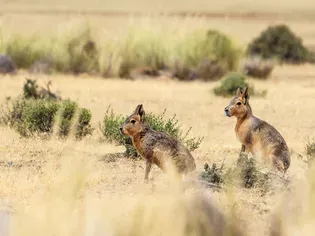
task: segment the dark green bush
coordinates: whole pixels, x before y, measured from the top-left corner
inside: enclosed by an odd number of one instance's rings
[[[248,45],[247,52],[248,55],[254,56],[258,55],[265,59],[276,58],[281,62],[298,64],[299,63],[309,62],[310,55],[307,49],[303,44],[301,38],[297,37],[291,30],[288,26],[284,25],[278,25],[274,26],[270,26],[265,30],[256,38]]]
[[[235,95],[238,88],[248,86],[250,95],[255,96],[264,96],[266,95],[266,91],[256,91],[253,86],[249,85],[246,81],[245,77],[240,73],[234,72],[230,72],[221,80],[221,84],[217,87],[214,88],[213,91],[216,95],[226,97],[230,96]]]
[[[188,137],[191,130],[190,128],[186,133],[182,133],[181,128],[175,115],[169,119],[165,119],[165,110],[162,114],[158,115],[151,113],[146,114],[146,119],[150,125],[152,129],[158,131],[165,132],[171,136],[176,138],[182,141],[187,147],[191,151],[197,149],[203,140],[203,138],[195,138],[197,137],[189,138]],[[118,115],[114,114],[112,109],[108,108],[105,114],[104,118],[103,123],[100,127],[104,137],[105,141],[111,142],[120,145],[124,145],[126,148],[126,155],[131,156],[135,156],[136,152],[133,146],[130,138],[120,133],[119,129],[124,121],[126,117],[122,115],[118,114]]]

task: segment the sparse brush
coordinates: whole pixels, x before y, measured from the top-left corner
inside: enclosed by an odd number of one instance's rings
[[[302,159],[310,166],[313,164],[315,157],[315,140],[308,140],[306,144],[305,149],[306,159]]]
[[[219,167],[214,163],[213,163],[211,168],[208,164],[209,163],[205,163],[204,167],[204,171],[200,174],[200,179],[208,183],[212,183],[217,185],[220,186],[223,182],[224,184],[224,177],[223,168],[223,164]]]
[[[247,158],[249,157],[244,155],[239,157],[237,161],[236,168],[238,168],[240,172],[239,172],[242,183],[245,188],[251,188],[255,187],[268,188],[269,175],[265,174],[258,170],[257,163],[255,159],[253,158]]]
[[[0,122],[1,125],[6,125],[12,128],[15,124],[23,122],[22,121],[22,116],[23,110],[26,104],[26,100],[21,97],[19,97],[13,100],[11,98],[6,100],[5,104],[4,104],[1,105]]]
[[[200,175],[200,179],[208,183],[217,185],[218,187],[223,184],[233,183],[241,186],[247,188],[260,188],[264,193],[268,191],[270,186],[270,182],[271,176],[260,171],[254,158],[250,158],[243,154],[237,160],[235,166],[225,169],[223,163],[219,168],[216,163],[213,163],[211,168],[207,163],[204,166],[204,171]]]
[[[48,82],[46,88],[43,88],[43,86],[40,90],[36,80],[28,79],[27,78],[25,84],[24,82],[23,90],[23,94],[25,99],[31,99],[29,98],[36,99],[42,99],[51,100],[49,99],[56,100],[61,100],[61,97],[59,96],[55,93],[51,92],[50,88],[51,82],[51,81]]]
[[[253,56],[245,59],[242,64],[242,68],[241,68],[244,74],[251,77],[262,79],[267,79],[270,75],[274,67],[274,63],[272,60],[268,59],[263,59],[257,56]]]
[[[158,131],[165,132],[171,136],[176,138],[183,142],[187,148],[191,151],[197,149],[203,140],[203,137],[198,137],[188,138],[191,129],[184,133],[182,132],[181,127],[178,120],[175,114],[172,118],[166,119],[165,118],[166,109],[162,114],[158,115],[151,113],[146,114],[146,119],[150,125],[152,129]],[[105,141],[111,142],[120,145],[124,145],[126,148],[126,156],[134,156],[136,152],[133,146],[130,138],[125,136],[120,133],[119,129],[124,121],[125,117],[119,114],[115,114],[110,107],[106,111],[102,126],[100,124],[100,128],[103,134]]]
[[[145,68],[157,75],[162,71],[166,71],[171,75],[181,80],[189,80],[193,79],[212,80],[222,77],[226,72],[236,69],[240,55],[240,51],[233,43],[229,37],[217,31],[209,30],[201,30],[186,34],[177,35],[176,30],[168,30],[162,27],[160,30],[156,27],[145,28],[137,27],[130,27],[125,35],[118,38],[111,36],[105,36],[107,37],[99,41],[92,33],[92,29],[88,24],[75,26],[58,35],[49,35],[45,36],[37,34],[29,36],[12,35],[12,37],[6,38],[2,43],[3,52],[11,57],[16,64],[18,68],[25,68],[32,72],[47,73],[57,72],[78,74],[79,73],[97,74],[107,77],[112,77],[131,78],[138,75],[132,75],[132,71]]]
[[[218,96],[221,96],[225,97],[234,95],[236,90],[240,87],[246,87],[246,85],[249,89],[249,93],[253,95],[254,96],[262,96],[262,97],[266,95],[266,90],[259,91],[255,90],[253,86],[252,85],[248,85],[245,76],[240,73],[234,72],[230,72],[221,80],[221,84],[213,89],[214,94]]]

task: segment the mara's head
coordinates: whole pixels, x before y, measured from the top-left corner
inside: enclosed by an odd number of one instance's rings
[[[249,105],[249,100],[248,87],[243,88],[245,89],[239,88],[237,89],[236,96],[230,101],[229,105],[225,108],[225,112],[226,116],[230,117],[234,116],[238,118],[241,118],[245,116],[250,113],[251,113],[251,108]]]
[[[133,136],[138,133],[142,132],[148,125],[146,121],[145,120],[145,112],[141,103],[140,105],[138,105],[133,113],[128,117],[126,119],[120,128],[120,131],[121,133],[132,137]]]

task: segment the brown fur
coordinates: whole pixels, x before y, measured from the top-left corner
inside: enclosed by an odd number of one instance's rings
[[[178,172],[182,174],[193,171],[196,167],[194,159],[189,151],[182,143],[166,134],[166,133],[154,131],[145,120],[145,113],[142,104],[137,106],[137,107],[133,114],[128,117],[123,124],[121,128],[122,133],[131,137],[133,144],[135,148],[139,154],[146,162],[145,176],[145,180],[148,180],[148,176],[153,163],[165,172],[167,161],[171,160],[175,167]]]
[[[281,135],[273,126],[262,120],[256,117],[252,114],[252,110],[248,102],[249,98],[248,91],[248,87],[243,91],[239,88],[237,91],[236,97],[231,100],[229,105],[225,108],[225,112],[228,117],[234,116],[237,118],[237,122],[235,128],[236,135],[242,145],[241,151],[249,151],[255,157],[259,156],[265,161],[269,162],[281,172],[285,172],[289,168],[290,164],[290,155],[289,150],[285,141]]]

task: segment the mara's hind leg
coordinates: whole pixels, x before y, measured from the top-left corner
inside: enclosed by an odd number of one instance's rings
[[[286,168],[283,161],[280,158],[273,155],[272,154],[271,158],[273,165],[277,170],[284,174],[286,172]]]

